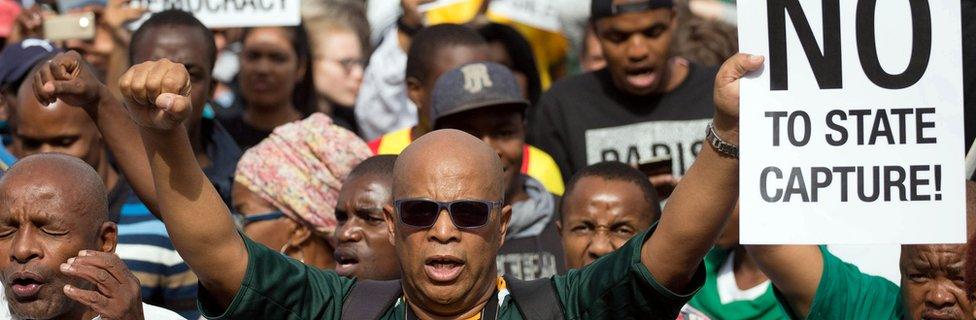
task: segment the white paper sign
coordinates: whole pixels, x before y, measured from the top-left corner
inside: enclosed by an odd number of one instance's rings
[[[190,12],[205,25],[210,28],[250,27],[271,26],[298,26],[301,20],[300,0],[133,0],[131,4],[145,8],[151,12],[158,12],[170,9],[177,9]]]
[[[920,1],[898,0],[773,0],[738,2],[740,51],[766,56],[764,68],[741,82],[740,242],[747,244],[871,244],[960,243],[966,240],[960,4],[959,0]]]

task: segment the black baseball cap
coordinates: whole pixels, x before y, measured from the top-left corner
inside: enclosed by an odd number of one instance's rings
[[[622,3],[613,4],[613,0],[591,0],[591,22],[602,18],[609,17],[624,13],[644,11],[662,8],[673,8],[673,0],[633,0]]]
[[[432,104],[431,115],[432,123],[436,123],[436,120],[449,115],[480,108],[503,106],[520,108],[523,112],[529,106],[529,102],[523,98],[521,90],[513,73],[506,67],[496,63],[488,62],[477,62],[468,64],[451,70],[440,76],[436,82],[433,91],[431,100]]]
[[[21,82],[39,61],[49,58],[63,51],[47,41],[39,39],[25,39],[23,41],[7,45],[0,53],[0,89],[6,89]]]

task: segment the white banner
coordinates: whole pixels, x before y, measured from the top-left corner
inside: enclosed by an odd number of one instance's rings
[[[294,26],[299,25],[301,18],[300,8],[301,0],[133,0],[131,5],[145,8],[151,12],[158,12],[170,9],[177,9],[190,12],[205,25],[210,28],[250,27],[271,26]]]
[[[741,82],[740,242],[747,244],[881,244],[960,243],[966,240],[961,33],[959,0],[772,0],[738,2],[740,51],[766,56],[764,68]]]

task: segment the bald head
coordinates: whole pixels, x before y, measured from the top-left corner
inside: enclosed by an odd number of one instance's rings
[[[68,218],[77,218],[91,223],[91,226],[98,226],[109,220],[106,190],[101,178],[92,167],[80,159],[66,155],[53,153],[46,153],[29,156],[20,160],[5,173],[0,181],[0,202],[5,206],[12,206],[30,205],[33,201],[44,200],[51,201],[69,212],[77,213],[77,217],[64,217]]]
[[[407,186],[415,184],[420,179],[426,180],[431,177],[450,178],[457,185],[465,184],[470,185],[484,182],[480,187],[495,200],[501,200],[505,192],[503,169],[498,154],[488,145],[481,140],[462,131],[450,129],[434,131],[424,135],[410,144],[399,156],[394,167],[394,181],[393,190],[395,199],[407,196],[403,194]],[[453,187],[445,185],[448,189]]]

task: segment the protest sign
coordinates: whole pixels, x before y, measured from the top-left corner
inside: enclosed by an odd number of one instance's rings
[[[131,5],[145,8],[150,12],[158,12],[170,9],[176,9],[190,12],[205,25],[210,28],[250,27],[269,26],[294,26],[299,25],[301,20],[300,8],[301,0],[132,0]]]
[[[767,57],[762,69],[741,81],[740,118],[740,235],[743,244],[811,244],[964,243],[966,233],[960,2],[956,0],[935,1],[917,0],[770,0],[738,2],[740,51]]]

